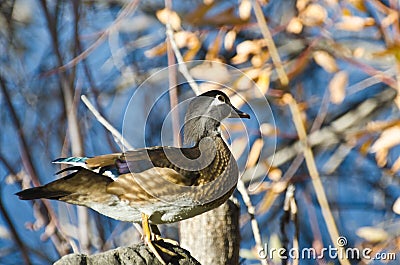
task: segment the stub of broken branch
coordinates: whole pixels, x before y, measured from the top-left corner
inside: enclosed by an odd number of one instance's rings
[[[81,254],[70,254],[63,257],[54,263],[54,265],[84,265],[88,264],[93,265],[104,265],[102,264],[115,265],[129,264],[144,265],[150,264],[159,265],[161,263],[144,243],[140,243],[132,246],[125,247],[121,247],[101,253],[91,255]],[[178,246],[163,242],[157,242],[158,245],[176,254],[175,256],[171,256],[161,253],[164,260],[171,265],[201,265],[196,259],[192,257],[188,251]]]

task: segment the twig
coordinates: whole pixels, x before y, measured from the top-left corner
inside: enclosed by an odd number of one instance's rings
[[[339,245],[337,241],[339,237],[339,233],[327,199],[324,188],[319,175],[311,148],[308,143],[307,138],[307,134],[301,118],[301,113],[296,101],[294,99],[290,94],[285,94],[283,98],[284,102],[288,104],[292,114],[293,119],[300,141],[302,145],[307,167],[310,174],[313,186],[319,203],[321,207],[322,214],[328,229],[329,234],[332,242],[337,249],[343,251],[343,247]],[[343,256],[343,259],[339,259],[340,265],[350,265],[350,264],[347,258]]]
[[[82,94],[81,98],[83,102],[96,118],[113,136],[116,142],[120,147],[123,151],[125,147],[126,150],[130,150],[134,149],[123,137],[119,132],[119,131],[114,128],[96,109],[84,94],[83,96]]]
[[[174,53],[172,48],[173,34],[171,38],[167,33],[167,47],[168,69],[169,93],[171,114],[172,129],[173,139],[174,145],[180,145],[179,130],[179,113],[175,108],[178,104],[177,81],[177,75],[176,70]],[[171,0],[165,0],[165,7],[169,10],[171,10],[172,6]],[[172,29],[169,19],[166,25],[167,30],[169,29],[172,34]]]
[[[258,223],[255,217],[255,209],[251,202],[250,196],[249,196],[245,186],[242,180],[240,178],[237,185],[237,189],[240,193],[247,208],[247,211],[250,217],[250,219],[252,230],[256,245],[257,251],[263,249],[261,236]],[[268,265],[268,263],[266,259],[261,259],[261,263],[264,265]],[[267,249],[263,251],[267,252]]]
[[[285,86],[289,83],[289,80],[287,75],[283,67],[279,54],[272,37],[271,33],[268,28],[264,15],[260,6],[257,0],[252,0],[252,5],[256,16],[257,22],[260,28],[262,34],[267,43],[268,49],[271,55],[271,57],[276,67],[279,78],[282,85]]]
[[[166,33],[170,44],[172,49],[173,49],[175,56],[178,62],[178,68],[179,70],[186,79],[188,83],[196,95],[200,95],[200,91],[199,87],[195,81],[190,74],[187,68],[182,55],[179,50],[174,38],[174,34],[171,26],[167,22],[166,29]]]

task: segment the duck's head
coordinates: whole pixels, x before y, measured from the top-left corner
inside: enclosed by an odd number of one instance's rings
[[[227,118],[250,118],[250,115],[239,110],[232,105],[228,96],[221,91],[215,90],[211,90],[200,95],[194,98],[189,105],[185,118],[184,133],[184,143],[198,143],[202,138],[219,134],[219,128],[221,121]]]

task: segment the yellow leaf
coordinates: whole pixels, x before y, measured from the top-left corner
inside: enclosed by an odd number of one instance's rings
[[[334,75],[329,84],[330,98],[331,102],[335,104],[339,104],[344,100],[346,92],[346,88],[348,83],[348,75],[346,71],[339,71]]]
[[[239,17],[243,20],[248,20],[250,16],[251,12],[251,4],[250,0],[242,0],[239,6]]]
[[[231,147],[232,151],[231,149],[233,155],[236,160],[239,159],[242,155],[244,151],[248,145],[249,144],[248,141],[247,137],[242,137],[240,138],[236,138],[233,142]]]
[[[219,57],[218,56],[220,50],[221,44],[221,34],[218,34],[215,40],[210,46],[211,46],[208,50],[206,56],[206,60],[215,60]]]
[[[271,169],[268,173],[268,178],[271,179],[271,180],[276,182],[280,180],[282,176],[282,171],[278,168],[275,168]]]
[[[296,8],[299,10],[297,11],[301,11],[304,10],[310,1],[311,0],[297,0],[296,3]]]
[[[381,228],[371,227],[360,227],[356,232],[357,236],[358,236],[364,239],[369,242],[373,243],[377,243],[382,242],[388,239],[389,235],[388,234],[385,230]]]
[[[380,136],[371,147],[371,152],[377,152],[383,149],[389,149],[399,144],[400,144],[400,126],[398,125],[386,129],[382,132]]]
[[[298,17],[293,17],[288,24],[286,28],[287,31],[294,34],[298,34],[301,33],[302,29],[303,29],[303,25],[301,21]]]
[[[271,72],[270,69],[265,69],[261,71],[258,77],[258,79],[256,83],[258,87],[261,91],[261,92],[264,96],[267,92],[269,88],[270,82],[270,76]]]
[[[400,169],[400,155],[393,164],[391,168],[392,171],[395,172],[399,171]],[[398,203],[400,204],[400,202]],[[400,205],[398,206],[400,207]]]
[[[181,20],[178,14],[175,12],[167,8],[163,8],[165,9],[159,10],[155,13],[157,17],[160,22],[166,25],[167,24],[169,23],[173,29],[177,31],[181,29]]]
[[[325,71],[332,73],[337,71],[338,69],[335,58],[325,51],[320,51],[322,50],[318,51],[315,51],[313,55],[313,57],[316,63],[322,67]]]
[[[359,10],[359,11],[366,12],[367,10],[364,4],[364,1],[366,0],[348,0],[351,4]]]
[[[227,50],[231,50],[233,47],[234,43],[236,39],[237,34],[235,30],[229,30],[225,36],[224,41],[224,48]]]
[[[252,64],[255,68],[259,68],[265,65],[265,63],[270,57],[270,55],[268,51],[264,51],[260,50],[260,53],[255,55],[251,58],[251,62]]]
[[[363,30],[365,26],[369,26],[374,24],[374,20],[371,18],[366,19],[361,17],[355,16],[343,16],[343,21],[336,23],[336,28],[340,30],[351,31],[357,32]]]
[[[246,167],[249,168],[255,166],[260,157],[260,156],[264,143],[262,138],[256,139],[252,146],[247,161]]]
[[[400,215],[400,196],[399,199],[398,197],[393,205],[393,212],[394,212],[399,215]]]
[[[144,53],[146,57],[151,58],[158,56],[160,56],[166,53],[167,49],[166,43],[164,42],[148,50]]]
[[[379,167],[384,167],[386,164],[387,163],[388,149],[381,149],[377,151],[375,155],[375,158]]]
[[[260,52],[261,48],[259,44],[255,41],[249,40],[247,40],[242,42],[237,45],[236,50],[237,54],[247,54],[245,55],[252,54],[256,54]]]
[[[205,62],[190,69],[190,74],[196,79],[201,79],[207,81],[215,82],[221,84],[227,83],[230,80],[231,76],[226,66],[223,64],[215,62],[205,61]]]
[[[318,4],[309,4],[305,9],[305,10],[300,13],[299,17],[304,25],[309,26],[317,26],[323,24],[326,20],[327,16],[327,12],[325,8]]]
[[[276,134],[276,129],[272,124],[268,123],[264,123],[260,125],[260,130],[262,135],[265,136],[275,136]]]

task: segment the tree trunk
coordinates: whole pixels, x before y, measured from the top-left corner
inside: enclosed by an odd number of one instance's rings
[[[240,241],[239,220],[239,206],[229,199],[226,203],[215,209],[190,219],[180,222],[180,245],[184,248],[190,251],[193,256],[203,265],[222,265],[229,264],[231,265],[238,264],[239,258]]]

